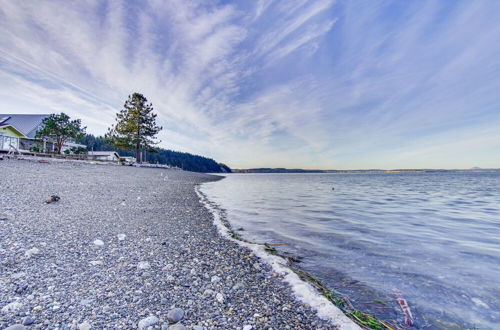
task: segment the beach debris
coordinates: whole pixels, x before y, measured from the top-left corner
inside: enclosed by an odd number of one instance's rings
[[[31,248],[33,249],[26,250],[24,254],[27,258],[33,257],[32,256],[40,253],[40,250],[37,248]]]
[[[125,240],[126,236],[125,234],[118,234],[117,237],[119,241],[121,241]]]
[[[185,313],[183,309],[179,308],[172,308],[167,314],[167,320],[171,323],[176,323],[180,321],[184,316]]]
[[[212,276],[211,279],[211,283],[217,283],[221,281],[221,278],[217,276]]]
[[[400,291],[396,291],[396,300],[400,306],[402,311],[404,315],[404,324],[408,326],[412,326],[414,322],[412,314],[409,306],[406,301],[402,296]]]
[[[104,246],[105,243],[101,240],[99,239],[97,239],[93,241],[93,244],[100,247]]]
[[[48,204],[59,201],[60,200],[60,196],[56,195],[51,195],[49,199],[44,202],[47,204]]]
[[[7,215],[3,214],[0,214],[0,221],[7,221],[8,219]]]
[[[89,262],[92,266],[103,265],[103,261],[101,260],[94,260]]]
[[[151,315],[152,316],[149,316],[140,320],[138,324],[138,328],[141,329],[145,329],[152,326],[157,325],[155,324],[159,323],[159,319],[155,316]]]

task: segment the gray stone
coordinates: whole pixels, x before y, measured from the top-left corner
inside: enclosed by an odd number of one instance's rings
[[[77,330],[90,330],[91,328],[91,324],[87,321],[83,321],[85,322],[80,323],[77,328],[79,329]]]
[[[145,329],[151,326],[156,325],[159,321],[159,319],[155,316],[150,316],[145,318],[144,318],[139,321],[138,326],[139,329]]]
[[[15,301],[8,304],[3,307],[2,310],[3,313],[12,313],[20,311],[23,307],[23,305],[19,302]]]
[[[167,314],[167,320],[171,323],[176,323],[180,321],[183,318],[185,313],[183,309],[179,308],[173,308],[175,309],[171,309]]]
[[[23,325],[28,326],[33,324],[34,322],[34,321],[30,316],[26,316],[23,320],[22,323]]]
[[[4,329],[7,330],[27,330],[28,328],[21,324],[17,324],[10,326]]]
[[[142,270],[149,269],[150,267],[150,263],[147,261],[142,261],[137,264],[137,269]]]
[[[176,324],[169,326],[168,330],[187,330],[187,327],[181,324]]]

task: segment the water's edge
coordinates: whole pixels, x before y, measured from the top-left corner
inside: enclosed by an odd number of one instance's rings
[[[293,269],[287,265],[287,260],[281,256],[268,253],[265,245],[249,242],[234,236],[228,223],[223,209],[217,204],[209,200],[207,196],[200,190],[200,185],[196,185],[195,191],[199,198],[201,203],[206,207],[213,216],[214,224],[223,237],[236,243],[241,246],[250,250],[258,257],[272,267],[274,271],[282,276],[284,281],[289,284],[296,298],[300,301],[307,304],[316,311],[319,317],[330,322],[340,329],[360,329],[360,327],[337,307],[321,294],[317,289],[307,282],[301,279],[299,275]]]

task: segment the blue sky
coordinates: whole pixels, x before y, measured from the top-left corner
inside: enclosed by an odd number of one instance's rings
[[[130,93],[141,92],[153,103],[163,130],[160,135],[163,147],[205,155],[236,168],[261,167],[334,168],[441,168],[500,167],[500,1],[439,0],[375,1],[290,0],[220,1],[153,0],[143,1],[2,1],[0,8],[0,113],[46,113],[63,111],[84,121],[90,133],[103,134]]]

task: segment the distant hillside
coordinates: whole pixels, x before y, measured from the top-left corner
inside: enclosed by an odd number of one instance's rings
[[[146,158],[147,162],[152,163],[165,164],[183,169],[188,171],[208,173],[230,173],[231,169],[227,166],[212,159],[197,155],[193,155],[188,153],[174,151],[161,148],[156,148],[155,152],[148,152]],[[135,152],[133,151],[118,150],[108,143],[101,137],[97,137],[88,133],[80,143],[86,145],[88,150],[99,151],[117,151],[122,156],[130,156],[135,157]]]

